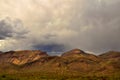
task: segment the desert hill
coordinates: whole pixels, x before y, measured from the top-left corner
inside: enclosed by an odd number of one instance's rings
[[[65,52],[60,56],[51,56],[49,55],[45,52],[38,50],[29,50],[17,51],[1,52],[0,57],[0,72],[6,74],[4,73],[13,74],[26,73],[30,73],[30,74],[34,72],[35,73],[46,73],[62,75],[64,74],[78,76],[88,75],[89,76],[100,76],[98,75],[104,76],[108,76],[120,73],[120,52],[110,51],[97,56],[92,54],[87,53],[82,50],[78,49],[75,49]]]

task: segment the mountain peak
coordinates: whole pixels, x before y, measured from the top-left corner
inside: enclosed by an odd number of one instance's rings
[[[76,48],[76,49],[71,50],[70,52],[72,52],[76,54],[84,54],[85,52],[81,50]]]
[[[79,49],[75,49],[71,50],[62,54],[63,58],[65,56],[71,56],[75,55],[86,54],[85,52]]]

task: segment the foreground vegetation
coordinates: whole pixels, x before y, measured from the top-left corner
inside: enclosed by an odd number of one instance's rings
[[[119,77],[120,74],[117,74],[109,76],[101,76],[103,75],[95,76],[97,75],[91,76],[87,76],[76,74],[72,74],[68,73],[64,74],[61,74],[57,73],[59,74],[55,73],[57,74],[51,73],[45,73],[41,72],[41,73],[36,72],[38,73],[34,72],[32,73],[23,73],[9,74],[0,74],[0,80],[120,80],[120,75]]]

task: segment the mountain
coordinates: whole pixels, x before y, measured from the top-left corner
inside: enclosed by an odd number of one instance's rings
[[[108,52],[107,52],[98,56],[102,57],[100,58],[109,59],[120,58],[120,52],[114,51],[110,51]]]
[[[0,72],[4,74],[18,74],[23,76],[21,73],[29,75],[35,75],[41,74],[41,75],[45,74],[45,75],[49,76],[49,74],[54,75],[63,76],[63,75],[68,77],[69,76],[75,77],[86,76],[104,76],[119,75],[120,71],[120,52],[110,51],[97,56],[89,53],[84,52],[83,50],[78,49],[74,49],[69,51],[68,51],[64,53],[60,56],[50,56],[45,52],[38,50],[29,50],[17,51],[1,52],[0,57]],[[101,78],[100,80],[102,80]],[[34,73],[36,74],[33,74]]]
[[[98,56],[103,59],[101,62],[101,63],[104,67],[104,71],[105,69],[108,70],[110,72],[111,70],[114,74],[115,73],[120,71],[120,52],[114,51],[111,51],[104,53]]]
[[[39,50],[24,50],[22,51],[11,51],[0,54],[0,62],[7,63],[11,63],[17,65],[21,65],[35,61],[43,57],[45,57],[49,55],[45,52],[43,52]]]
[[[75,49],[71,50],[62,54],[61,57],[68,58],[77,58],[78,60],[81,59],[86,59],[87,61],[87,59],[95,61],[99,61],[100,59],[95,55],[88,53],[85,52],[79,49]]]
[[[87,54],[83,51],[79,49],[74,49],[72,50],[64,53],[63,52],[62,57],[74,56],[77,55],[83,55]]]

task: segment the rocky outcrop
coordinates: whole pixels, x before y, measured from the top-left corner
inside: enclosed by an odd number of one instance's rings
[[[0,60],[2,62],[6,62],[18,65],[21,65],[35,61],[40,59],[41,58],[46,57],[49,55],[45,52],[43,52],[39,50],[25,50],[21,51],[11,51],[3,53],[0,57],[1,57]]]

